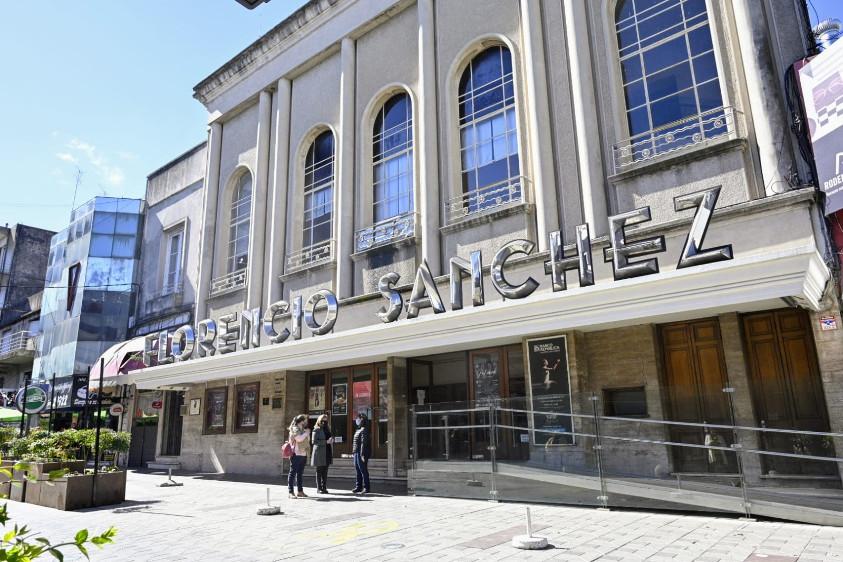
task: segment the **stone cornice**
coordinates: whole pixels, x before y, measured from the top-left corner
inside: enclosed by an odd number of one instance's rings
[[[326,12],[332,9],[336,4],[350,2],[354,0],[309,0],[309,1],[233,58],[196,85],[194,89],[194,98],[206,105],[218,95],[256,68],[280,54],[288,45],[299,31]]]

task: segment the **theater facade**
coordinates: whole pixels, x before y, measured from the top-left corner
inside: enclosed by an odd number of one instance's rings
[[[604,443],[603,470],[654,475],[735,473],[734,458],[693,444],[835,456],[840,440],[722,430],[725,425],[832,433],[843,430],[840,310],[837,257],[831,246],[818,193],[790,135],[782,75],[809,50],[808,23],[797,3],[781,0],[548,0],[312,0],[196,86],[195,97],[209,109],[209,131],[194,322],[145,337],[147,368],[122,376],[139,390],[163,391],[164,410],[179,416],[180,446],[158,457],[192,471],[277,475],[282,470],[280,448],[295,414],[330,414],[337,456],[349,453],[354,414],[364,411],[372,421],[373,454],[389,477],[400,478],[421,459],[483,462],[495,448],[527,466],[586,466],[591,462],[579,415],[602,415],[616,423],[615,433],[639,439]],[[840,488],[839,464],[756,456],[740,469],[755,484]],[[472,429],[483,407],[511,404],[506,442],[492,443]],[[418,412],[456,412],[425,423],[450,424],[443,438],[420,439]]]

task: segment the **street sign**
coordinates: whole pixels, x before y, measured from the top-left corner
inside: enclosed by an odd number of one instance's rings
[[[17,394],[15,400],[15,404],[18,410],[28,414],[37,414],[46,410],[49,405],[49,392],[50,388],[49,384],[37,384],[26,387],[26,393],[25,408],[23,403],[24,389],[20,389]]]

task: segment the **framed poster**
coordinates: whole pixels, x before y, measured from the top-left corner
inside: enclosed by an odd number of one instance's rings
[[[205,434],[226,434],[228,387],[207,388],[205,394],[206,411],[204,429]]]
[[[343,415],[347,414],[348,400],[347,387],[347,383],[335,383],[332,387],[332,404],[331,411],[333,415]]]
[[[308,410],[311,412],[315,412],[326,409],[325,396],[325,388],[323,384],[322,386],[309,387]]]
[[[245,384],[238,384],[235,388],[236,395],[233,433],[246,433],[258,431],[258,422],[259,404],[258,400],[260,392],[260,388],[259,383],[249,383]]]
[[[566,337],[561,335],[552,337],[531,339],[527,339],[529,394],[530,408],[533,412],[532,417],[533,444],[542,446],[557,445],[574,445],[574,436],[570,434],[572,430],[570,382],[567,352]]]
[[[498,348],[486,351],[474,351],[470,353],[472,372],[474,400],[478,407],[496,403],[501,397],[501,352]]]
[[[199,415],[201,411],[201,398],[194,398],[190,400],[189,411],[189,415]]]

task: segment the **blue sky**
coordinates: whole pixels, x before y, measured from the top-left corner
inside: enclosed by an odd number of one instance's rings
[[[77,168],[83,171],[76,199],[77,206],[95,195],[142,197],[148,173],[205,139],[206,114],[202,105],[191,97],[193,86],[292,12],[304,0],[272,0],[250,12],[231,0],[32,0],[4,2],[0,33],[0,51],[4,76],[0,84],[0,107],[4,108],[0,129],[0,224],[18,222],[57,230],[66,226],[73,201]],[[811,0],[820,18],[843,17],[843,4],[838,0]]]

